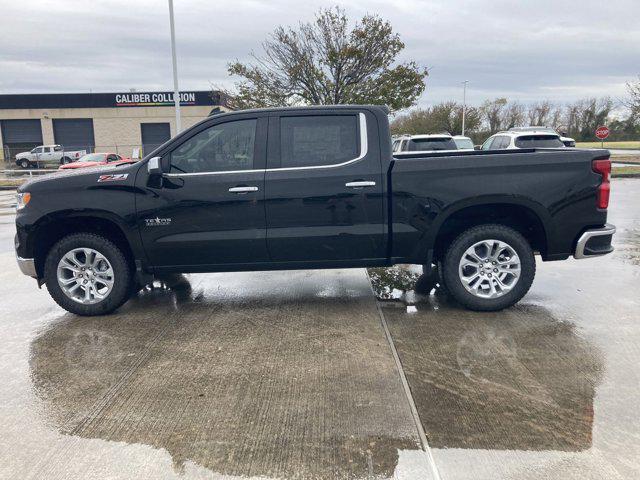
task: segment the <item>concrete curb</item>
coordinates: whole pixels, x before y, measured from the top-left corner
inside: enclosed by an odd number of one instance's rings
[[[624,174],[618,174],[612,173],[611,178],[640,178],[640,173]]]

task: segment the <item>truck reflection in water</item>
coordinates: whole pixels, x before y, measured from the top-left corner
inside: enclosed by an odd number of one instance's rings
[[[361,271],[349,270],[336,272],[308,271],[280,273],[260,272],[167,278],[142,292],[114,315],[91,317],[63,316],[32,341],[30,362],[31,376],[45,422],[68,437],[119,442],[122,458],[127,459],[127,444],[148,445],[170,453],[174,471],[188,478],[193,471],[256,478],[310,478],[322,480],[393,477],[403,452],[421,453],[415,426],[390,352],[384,338],[368,284]]]
[[[572,323],[558,320],[544,307],[523,302],[503,312],[471,312],[455,306],[441,290],[430,296],[413,296],[411,290],[416,274],[415,269],[396,266],[389,272],[370,272],[372,283],[402,362],[423,425],[432,448],[581,451],[590,448],[592,443],[593,405],[595,390],[602,377],[603,361],[597,348],[579,335]],[[407,299],[411,300],[411,310],[406,308]]]

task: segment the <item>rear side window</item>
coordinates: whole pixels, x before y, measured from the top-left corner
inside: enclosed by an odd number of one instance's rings
[[[458,149],[474,149],[474,145],[471,139],[454,139],[454,141]]]
[[[309,116],[281,117],[280,122],[281,152],[281,168],[291,167],[322,166],[342,163],[357,158],[360,150],[357,115],[327,115],[325,116]]]
[[[227,122],[210,127],[198,133],[184,142],[170,153],[171,173],[198,173],[246,170],[253,168],[254,147],[257,121],[253,119]]]
[[[425,139],[412,139],[409,144],[409,151],[428,151],[451,150],[456,150],[457,148],[455,143],[452,138],[429,138]]]
[[[527,136],[522,136],[515,139],[515,143],[516,147],[521,148],[560,148],[565,146],[558,136],[540,135],[529,135]]]

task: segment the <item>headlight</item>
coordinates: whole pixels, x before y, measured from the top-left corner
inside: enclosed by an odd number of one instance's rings
[[[23,209],[29,202],[31,198],[31,194],[28,192],[24,192],[22,193],[17,193],[16,198],[17,202],[16,209],[19,210]]]

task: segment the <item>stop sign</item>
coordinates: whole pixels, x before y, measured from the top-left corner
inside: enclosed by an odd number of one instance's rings
[[[595,131],[595,135],[598,139],[603,140],[607,138],[609,136],[610,132],[609,128],[606,126],[598,126],[596,130]]]

